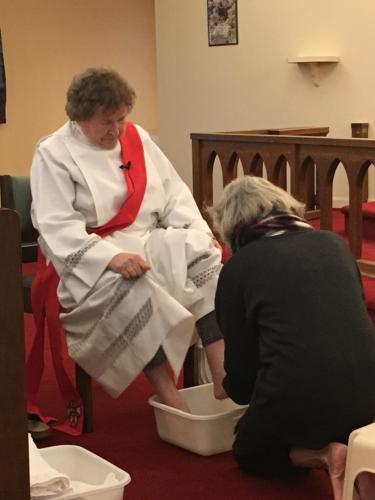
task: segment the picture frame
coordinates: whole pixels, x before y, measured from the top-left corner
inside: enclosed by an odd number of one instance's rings
[[[207,0],[208,41],[209,46],[238,45],[238,9],[237,0]]]

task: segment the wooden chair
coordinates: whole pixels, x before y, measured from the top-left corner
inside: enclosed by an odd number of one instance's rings
[[[15,210],[19,214],[21,222],[21,237],[22,263],[37,262],[37,239],[38,235],[32,224],[30,215],[31,199],[30,178],[26,176],[19,176],[1,175],[0,182],[1,206]],[[93,413],[92,396],[91,377],[81,368],[75,363],[75,370],[76,388],[81,397],[84,409],[84,417],[83,428],[84,432],[92,432],[93,428]],[[28,313],[32,313],[31,297],[31,287],[34,275],[22,276],[23,282],[24,312]]]
[[[22,259],[22,263],[36,262],[37,258],[37,232],[32,225],[30,213],[31,201],[31,197],[30,180],[28,176],[20,176],[0,175],[0,183],[1,205],[15,210],[19,213],[21,221],[21,237]],[[76,388],[81,397],[84,408],[84,419],[83,428],[84,432],[93,432],[93,411],[91,378],[82,368],[75,364],[75,370]],[[183,368],[184,376],[184,387],[188,387],[198,385],[199,381],[199,352],[193,344],[189,350],[186,357]],[[34,276],[23,276],[24,312],[32,313],[31,298],[31,287]]]

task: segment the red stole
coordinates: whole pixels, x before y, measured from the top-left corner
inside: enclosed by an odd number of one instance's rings
[[[37,404],[37,397],[44,368],[44,357],[45,323],[47,326],[53,363],[57,381],[67,410],[68,419],[61,425],[53,427],[72,435],[81,435],[83,425],[83,407],[81,399],[65,370],[62,357],[62,329],[59,316],[60,306],[57,295],[57,288],[60,280],[51,261],[47,266],[43,256],[39,251],[38,267],[36,276],[32,286],[31,298],[36,332],[27,362],[27,384],[28,412],[39,415],[42,420],[48,423],[55,420],[53,417],[46,417],[41,414]],[[133,223],[138,213],[143,200],[147,182],[146,168],[143,147],[139,134],[133,123],[127,122],[125,131],[120,140],[124,176],[128,189],[128,195],[119,212],[103,226],[95,228],[90,228],[90,231],[104,237]]]

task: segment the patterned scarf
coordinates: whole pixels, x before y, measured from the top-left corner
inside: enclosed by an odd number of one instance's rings
[[[291,213],[283,212],[276,212],[256,223],[250,223],[240,222],[235,228],[231,240],[231,247],[233,253],[240,249],[244,245],[258,239],[263,236],[268,237],[279,235],[288,231],[305,230],[314,230],[314,228],[303,218]]]

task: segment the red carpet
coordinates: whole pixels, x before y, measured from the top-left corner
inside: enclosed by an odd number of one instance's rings
[[[161,441],[157,434],[152,408],[146,402],[152,391],[142,375],[132,385],[118,400],[113,400],[102,391],[99,386],[94,385],[94,432],[77,437],[73,437],[54,431],[51,438],[37,445],[39,446],[52,446],[60,444],[72,444],[82,446],[106,459],[131,474],[132,481],[124,490],[124,499],[130,500],[217,500],[332,500],[328,478],[324,472],[314,471],[301,477],[284,479],[263,479],[246,476],[239,471],[230,453],[226,453],[210,457],[202,457]],[[46,413],[62,418],[63,409],[51,369],[51,361],[47,359],[44,381],[40,396],[40,401]],[[25,314],[27,344],[29,345],[34,331],[31,316]]]
[[[375,226],[374,222],[375,216],[375,202],[367,202],[362,204],[362,217],[363,223],[362,230],[363,238],[373,240],[375,240]],[[341,208],[341,212],[345,215],[345,228],[348,228],[349,218],[349,207],[348,205]]]
[[[345,230],[345,217],[341,210],[342,209],[333,209],[333,230],[347,240],[347,236]],[[362,257],[363,259],[375,261],[375,240],[371,239],[363,239],[362,248]],[[308,222],[316,228],[320,227],[320,219],[315,219]]]
[[[131,483],[125,488],[124,497],[128,500],[185,500],[193,498],[199,500],[332,500],[328,476],[323,471],[313,471],[303,476],[285,479],[264,479],[247,476],[239,471],[230,453],[226,453],[210,457],[202,457],[163,442],[158,438],[152,409],[146,402],[152,391],[142,375],[132,385],[118,400],[113,400],[102,391],[98,386],[94,384],[94,432],[77,438],[54,431],[51,438],[37,446],[52,446],[60,444],[72,444],[82,446],[108,460],[129,473],[132,479]],[[51,368],[51,362],[47,355],[46,371],[40,397],[40,401],[46,413],[63,418],[63,408]],[[375,321],[375,280],[365,279],[364,283],[366,297],[370,313]],[[338,210],[334,210],[334,230],[344,237],[344,215]],[[363,258],[375,261],[375,244],[365,240],[363,244]],[[34,330],[31,315],[25,315],[26,339],[27,349],[30,344]],[[25,273],[34,272],[34,265],[25,265]],[[315,227],[319,227],[319,220],[310,221]],[[73,365],[67,361],[68,365],[73,374]]]
[[[94,432],[80,437],[71,437],[55,431],[51,438],[37,446],[52,446],[60,444],[72,444],[82,446],[106,459],[131,474],[132,482],[124,489],[124,499],[132,500],[221,500],[332,500],[328,476],[322,471],[313,471],[303,476],[284,479],[264,479],[247,476],[239,471],[230,453],[226,453],[210,457],[202,457],[163,442],[158,438],[152,409],[146,402],[152,391],[144,377],[140,376],[118,400],[113,400],[102,391],[98,386],[94,384]],[[46,413],[62,418],[63,408],[52,372],[50,359],[47,359],[44,381],[40,396],[40,401]],[[365,287],[368,304],[375,310],[375,280],[366,280]],[[334,213],[334,230],[344,235],[344,216],[338,211]],[[34,331],[31,315],[25,315],[26,341],[28,348]],[[363,250],[364,258],[375,260],[375,246],[365,240]],[[33,272],[33,266],[25,267],[26,272]],[[311,221],[315,227],[319,227],[319,221]],[[73,367],[70,362],[71,374]]]

